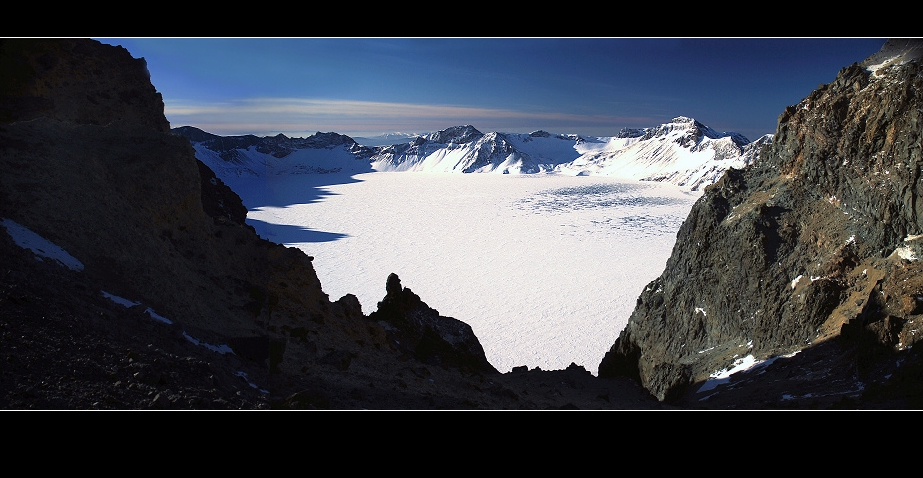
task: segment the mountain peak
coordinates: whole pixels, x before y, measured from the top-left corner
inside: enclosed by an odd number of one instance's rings
[[[194,143],[206,141],[215,139],[220,137],[217,135],[213,134],[192,126],[179,126],[181,127],[171,128],[171,133],[179,134],[188,138]]]
[[[880,50],[863,61],[861,65],[871,72],[876,73],[880,69],[893,65],[917,60],[923,57],[923,39],[913,38],[899,38],[887,40]]]
[[[671,123],[683,124],[687,124],[689,123],[694,124],[699,123],[694,119],[689,117],[683,116],[677,116],[671,120]]]
[[[698,135],[714,139],[718,139],[730,136],[732,140],[740,146],[750,143],[751,141],[740,133],[732,132],[720,132],[708,126],[693,118],[684,116],[679,116],[672,119],[670,124],[680,125],[688,128],[693,131]]]
[[[455,126],[429,134],[427,140],[438,143],[452,143],[463,144],[480,138],[484,134],[470,125],[465,125],[461,126]]]

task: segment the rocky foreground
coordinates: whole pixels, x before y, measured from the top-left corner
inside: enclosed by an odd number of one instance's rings
[[[919,348],[914,346],[923,314],[923,291],[914,239],[923,224],[918,212],[920,159],[919,67],[913,62],[871,72],[862,65],[847,66],[835,79],[783,114],[773,143],[753,166],[729,173],[705,192],[679,233],[677,246],[663,275],[642,292],[636,311],[594,377],[579,364],[555,371],[517,369],[501,375],[487,362],[477,339],[463,320],[440,316],[395,275],[382,279],[382,301],[366,316],[353,295],[330,301],[304,252],[260,239],[246,223],[240,199],[197,160],[187,138],[170,133],[160,95],[151,83],[144,62],[123,49],[84,39],[5,39],[0,50],[0,217],[24,226],[67,251],[84,266],[74,270],[18,243],[0,230],[0,409],[628,409],[919,408],[923,397]],[[734,376],[716,388],[702,387],[706,377],[749,354],[770,364]]]

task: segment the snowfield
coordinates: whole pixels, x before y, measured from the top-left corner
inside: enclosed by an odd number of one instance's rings
[[[507,175],[418,172],[373,172],[358,174],[284,174],[236,186],[250,212],[247,220],[263,238],[299,248],[312,257],[324,291],[334,300],[350,292],[358,297],[364,313],[372,313],[385,295],[385,280],[391,272],[433,309],[471,325],[492,364],[503,373],[522,365],[545,370],[562,369],[575,362],[596,375],[598,365],[625,325],[644,286],[661,274],[674,244],[676,232],[701,193],[666,183],[644,182],[607,177],[554,174]]]
[[[469,323],[479,339],[490,362],[503,373],[521,365],[553,371],[577,363],[596,375],[599,364],[625,325],[644,287],[662,273],[675,241],[676,233],[704,188],[718,179],[728,167],[741,168],[751,163],[772,139],[770,134],[752,142],[737,133],[718,132],[689,117],[680,116],[654,128],[622,129],[616,137],[587,137],[538,131],[531,133],[482,133],[469,124],[415,137],[407,143],[364,149],[347,137],[329,132],[297,140],[281,136],[252,141],[242,137],[219,142],[193,140],[196,156],[241,197],[248,210],[248,221],[264,239],[299,248],[312,257],[324,291],[335,301],[346,294],[356,294],[366,315],[374,311],[385,294],[385,281],[391,272],[439,313]]]

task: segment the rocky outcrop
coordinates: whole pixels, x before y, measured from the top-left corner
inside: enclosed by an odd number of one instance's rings
[[[599,376],[631,375],[660,400],[674,400],[715,373],[730,368],[743,357],[764,360],[797,352],[829,340],[853,340],[857,350],[853,365],[864,381],[862,361],[874,351],[896,360],[911,350],[923,331],[921,266],[916,250],[923,227],[922,181],[923,159],[923,67],[918,61],[888,62],[878,54],[865,63],[844,67],[834,79],[782,113],[773,141],[750,167],[729,170],[703,193],[677,235],[677,243],[662,275],[645,287],[626,326],[600,365]],[[870,64],[890,63],[872,72]]]
[[[439,315],[438,311],[429,307],[414,293],[408,288],[402,286],[399,277],[392,273],[386,280],[386,295],[378,305],[378,309],[369,315],[369,319],[382,325],[388,332],[389,339],[403,352],[424,363],[443,366],[449,366],[466,371],[493,374],[499,373],[486,359],[483,349],[469,325],[453,318]]]
[[[169,123],[163,115],[163,99],[151,83],[145,60],[133,58],[124,48],[118,47],[122,54],[114,56],[111,51],[113,47],[95,42],[41,39],[4,39],[0,45],[0,122],[24,121],[41,117],[78,124],[107,125],[116,122],[137,124],[164,133],[169,132]]]
[[[225,220],[245,227],[253,228],[245,223],[248,211],[241,201],[239,196],[219,178],[215,174],[210,168],[201,161],[196,160],[201,180],[200,184],[203,210],[208,215],[220,222]]]

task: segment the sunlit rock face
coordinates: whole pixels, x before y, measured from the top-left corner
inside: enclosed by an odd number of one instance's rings
[[[923,68],[918,61],[919,42],[890,43],[866,61],[843,68],[832,82],[822,86],[782,113],[772,142],[753,164],[743,169],[730,169],[700,197],[678,234],[676,246],[663,274],[645,288],[628,323],[600,365],[600,376],[627,375],[637,379],[660,400],[670,400],[717,371],[728,368],[739,358],[751,355],[759,359],[791,353],[838,335],[873,337],[875,347],[904,351],[916,341],[921,328],[918,303],[923,297],[923,283],[916,247],[923,229],[920,177],[923,163]]]

